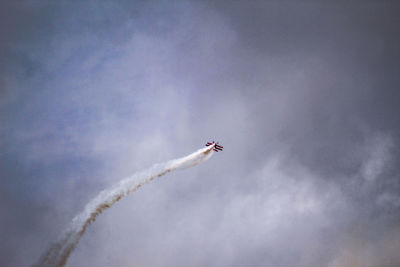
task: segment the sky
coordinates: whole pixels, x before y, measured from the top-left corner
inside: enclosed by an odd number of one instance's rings
[[[67,266],[322,266],[332,267],[400,266],[400,175],[398,169],[400,162],[399,90],[400,78],[400,4],[395,1],[136,1],[2,1],[0,12],[0,267],[32,266],[61,234],[72,220],[97,193],[123,179],[154,164],[186,155],[204,146],[207,141],[218,140],[225,149],[197,167],[173,172],[145,186],[101,214],[89,228],[68,261]]]

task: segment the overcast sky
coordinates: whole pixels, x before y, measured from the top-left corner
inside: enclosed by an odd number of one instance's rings
[[[59,236],[78,212],[101,190],[136,172],[155,164],[188,154],[205,145],[205,141],[218,140],[225,149],[200,166],[171,173],[145,186],[103,213],[90,227],[69,260],[67,266],[304,266],[352,267],[400,266],[400,149],[400,4],[395,1],[218,1],[3,1],[0,7],[0,267],[31,266]]]

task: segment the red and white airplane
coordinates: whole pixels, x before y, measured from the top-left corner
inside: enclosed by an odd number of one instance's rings
[[[216,152],[221,151],[223,150],[223,146],[218,145],[218,142],[211,141],[213,142],[207,142],[205,146],[209,146],[215,144],[213,150]]]

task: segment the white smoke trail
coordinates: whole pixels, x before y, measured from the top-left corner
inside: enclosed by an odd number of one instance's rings
[[[163,163],[157,164],[146,170],[135,174],[122,180],[111,188],[102,191],[86,205],[83,211],[73,219],[71,224],[61,240],[51,246],[49,250],[44,254],[36,266],[46,267],[65,266],[69,257],[88,227],[96,218],[100,214],[106,209],[111,207],[115,203],[125,196],[135,191],[145,184],[174,170],[186,168],[194,166],[210,158],[213,152],[214,145],[212,145],[197,151],[185,157],[180,158]]]

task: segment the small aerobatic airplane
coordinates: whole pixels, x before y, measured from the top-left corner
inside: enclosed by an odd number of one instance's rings
[[[216,152],[221,151],[223,150],[223,146],[218,145],[218,142],[217,142],[211,141],[213,142],[207,142],[205,146],[209,146],[215,144],[214,148],[212,149]]]

